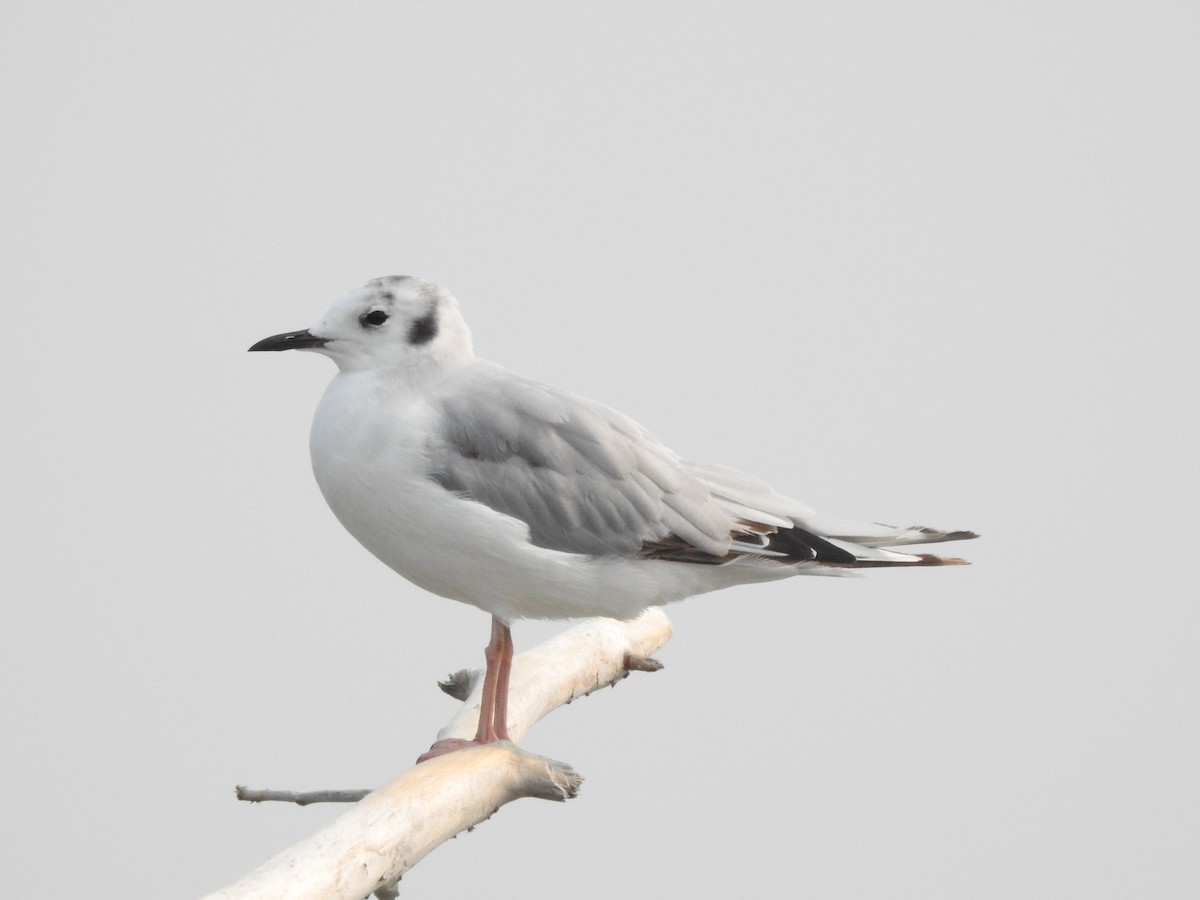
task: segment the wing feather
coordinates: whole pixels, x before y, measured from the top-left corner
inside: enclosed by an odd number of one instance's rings
[[[721,564],[737,561],[822,568],[885,565],[928,565],[960,562],[878,549],[889,546],[971,538],[975,534],[818,520],[807,506],[777,493],[759,480],[732,469],[682,461],[633,420],[603,406],[561,392],[479,361],[451,376],[432,397],[437,421],[426,446],[431,478],[441,486],[525,523],[533,545],[578,554],[656,559],[699,564]]]
[[[600,555],[642,556],[643,548],[674,534],[708,554],[722,556],[730,550],[733,519],[715,504],[710,491],[668,450],[628,419],[600,405],[566,395],[493,367],[477,365],[446,384],[436,397],[439,424],[426,447],[433,479],[444,487],[526,523],[533,544],[555,550]]]

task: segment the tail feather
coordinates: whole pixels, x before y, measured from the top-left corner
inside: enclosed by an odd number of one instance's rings
[[[904,528],[876,523],[864,524],[806,520],[804,524],[815,530],[819,527],[828,541],[854,555],[854,560],[849,563],[827,562],[828,565],[862,568],[900,566],[968,565],[969,561],[955,557],[943,557],[926,553],[913,554],[886,549],[890,547],[973,539],[979,536],[971,531],[943,531],[922,526],[912,526]]]
[[[674,533],[643,543],[640,554],[643,558],[708,565],[772,563],[796,568],[807,574],[852,574],[845,570],[874,567],[964,565],[966,560],[923,553],[913,554],[887,548],[972,539],[979,535],[965,530],[947,531],[921,526],[900,527],[878,523],[855,522],[820,517],[796,501],[774,492],[765,483],[730,469],[687,463],[688,470],[707,488],[720,511],[730,518],[732,544],[724,554],[715,554]]]
[[[828,563],[824,565],[849,568],[863,568],[909,566],[971,565],[969,561],[961,558],[953,557],[942,557],[932,554],[902,554],[889,551],[883,551],[889,554],[889,558],[867,557],[860,557],[849,563]]]
[[[885,567],[967,565],[968,561],[955,557],[944,557],[927,553],[908,553],[888,548],[920,544],[972,539],[978,536],[970,531],[946,531],[920,526],[900,527],[875,523],[857,523],[815,518],[795,519],[796,527],[771,536],[770,549],[784,551],[783,556],[794,556],[788,545],[799,541],[815,549],[815,557],[808,557],[819,566],[840,569],[860,569]]]
[[[724,563],[748,557],[753,557],[787,565],[801,565],[811,574],[822,568],[848,569],[902,566],[966,565],[966,560],[929,554],[913,554],[885,548],[884,543],[898,545],[972,538],[977,535],[967,531],[943,532],[925,528],[898,529],[891,526],[871,526],[876,532],[865,542],[817,530],[814,520],[793,520],[793,527],[778,528],[739,521],[739,531],[734,533],[734,549],[723,557],[706,557],[705,561]],[[853,529],[855,535],[861,537],[864,528],[860,526]],[[683,559],[676,554],[668,558]],[[665,558],[660,551],[656,558]]]
[[[866,523],[827,519],[822,517],[797,520],[802,526],[828,537],[868,547],[884,547],[923,544],[972,539],[979,537],[976,533],[964,530],[948,531],[921,526],[900,527],[878,523]]]

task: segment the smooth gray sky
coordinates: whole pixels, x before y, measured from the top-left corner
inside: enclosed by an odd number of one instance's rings
[[[572,764],[587,778],[581,798],[563,806],[524,800],[434,853],[402,882],[405,899],[465,896],[498,879],[500,896],[930,898],[1195,897],[1200,890],[1199,593],[1194,568],[1200,209],[1200,13],[1193,3],[134,3],[5,3],[0,15],[4,340],[2,748],[7,779],[0,882],[13,897],[55,892],[107,898],[198,896],[236,878],[337,812],[236,804],[234,784],[300,789],[378,785],[407,766],[454,711],[434,679],[481,659],[487,616],[414,589],[361,550],[327,511],[309,472],[306,431],[332,364],[315,356],[246,354],[255,339],[313,324],[335,297],[375,275],[415,273],[458,295],[482,356],[624,410],[685,456],[743,468],[828,514],[979,530],[985,539],[962,547],[975,567],[748,586],[676,605],[664,670],[574,704],[537,727],[524,746]],[[519,650],[561,626],[516,626]]]

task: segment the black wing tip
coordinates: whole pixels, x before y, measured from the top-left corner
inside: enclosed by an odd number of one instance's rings
[[[639,554],[640,558],[698,564],[721,565],[740,558],[757,557],[782,565],[792,565],[802,563],[851,567],[858,561],[852,552],[842,548],[807,530],[797,526],[792,528],[764,530],[752,533],[763,540],[757,542],[743,541],[738,537],[746,537],[744,530],[732,533],[733,545],[729,552],[718,556],[703,550],[671,532],[659,540],[643,542]]]

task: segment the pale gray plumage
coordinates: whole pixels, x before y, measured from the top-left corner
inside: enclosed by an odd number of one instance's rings
[[[430,434],[428,449],[431,477],[447,489],[525,522],[533,545],[573,553],[634,557],[640,555],[645,545],[675,535],[704,552],[719,557],[730,551],[735,523],[729,511],[720,508],[708,487],[672,453],[632,420],[604,406],[572,396],[484,363],[450,377],[435,396],[439,427]]]
[[[846,532],[824,528],[804,505],[776,493],[763,482],[732,469],[683,461],[633,420],[602,405],[557,390],[481,361],[446,378],[429,399],[438,416],[425,445],[430,477],[447,490],[525,523],[531,545],[557,551],[597,556],[716,563],[751,557],[794,562],[815,559],[835,565],[889,557],[859,551],[845,543],[862,541],[864,532],[875,532],[881,544],[928,542],[966,537],[927,529],[896,529],[889,526],[848,524]]]

